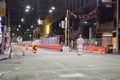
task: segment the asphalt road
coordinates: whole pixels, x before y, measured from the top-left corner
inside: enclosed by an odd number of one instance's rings
[[[11,59],[0,61],[0,80],[120,80],[120,55],[101,54],[86,53],[83,55],[79,56],[78,57],[76,52],[68,53],[70,52],[62,52],[48,51],[43,49],[39,49],[36,54],[35,54],[30,51],[25,51],[24,48],[20,48],[21,47],[16,46],[15,48],[14,46],[14,51],[13,51]],[[22,55],[22,52],[25,52],[25,56]],[[18,47],[19,49],[18,51]]]

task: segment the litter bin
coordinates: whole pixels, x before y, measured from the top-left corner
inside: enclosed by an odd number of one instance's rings
[[[108,53],[112,53],[113,51],[113,45],[108,45]]]

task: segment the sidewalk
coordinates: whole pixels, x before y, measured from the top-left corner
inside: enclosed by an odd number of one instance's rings
[[[10,53],[11,47],[8,51],[4,51],[4,54],[0,54],[0,61],[8,59],[10,55]]]
[[[113,55],[120,55],[120,52],[114,52],[108,53],[108,52],[104,54]],[[85,52],[83,53],[94,54],[102,54],[104,53],[100,53],[90,52]],[[77,53],[77,49],[75,48],[73,49],[72,50],[73,53]]]

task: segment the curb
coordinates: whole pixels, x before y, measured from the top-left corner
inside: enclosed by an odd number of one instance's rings
[[[10,53],[11,47],[7,53],[9,54],[7,56],[0,59],[0,61],[6,60],[11,58],[11,51]],[[3,55],[4,55],[4,54],[3,53]]]
[[[11,58],[11,52],[7,57],[1,58],[0,61],[6,60]]]
[[[1,61],[9,59],[6,57],[1,59],[0,60]]]

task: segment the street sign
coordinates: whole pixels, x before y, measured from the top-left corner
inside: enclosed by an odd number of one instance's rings
[[[5,10],[1,9],[0,10],[0,16],[5,16],[6,12]]]
[[[0,2],[0,16],[5,16],[6,12],[6,3],[4,2]]]
[[[112,1],[113,0],[102,0],[102,3],[105,3],[106,7],[112,7],[112,3],[111,5]]]

